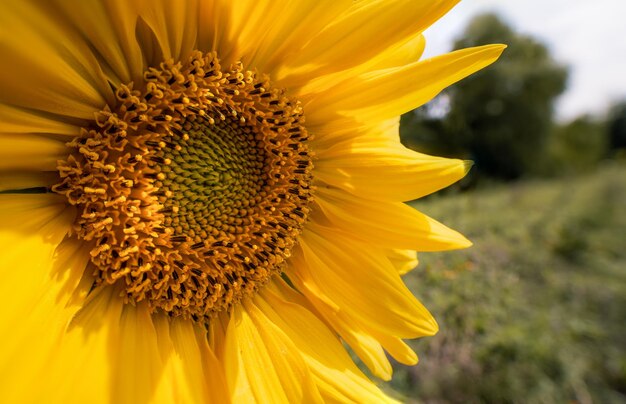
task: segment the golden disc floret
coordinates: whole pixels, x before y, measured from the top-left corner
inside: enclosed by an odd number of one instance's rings
[[[147,302],[151,309],[200,320],[227,309],[256,290],[281,270],[310,213],[312,154],[307,145],[308,134],[303,125],[304,118],[301,105],[270,85],[269,79],[247,70],[239,62],[224,70],[215,53],[194,52],[186,62],[168,61],[145,72],[143,85],[137,88],[132,84],[115,86],[116,104],[97,112],[94,122],[69,143],[72,153],[57,165],[62,180],[52,188],[79,209],[72,234],[90,244],[95,286],[120,284],[128,303]]]

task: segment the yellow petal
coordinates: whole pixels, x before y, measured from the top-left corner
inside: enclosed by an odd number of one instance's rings
[[[398,43],[392,45],[386,50],[351,68],[330,73],[323,76],[318,76],[312,75],[302,82],[299,87],[293,88],[295,83],[291,83],[290,90],[299,98],[306,102],[308,99],[326,91],[349,79],[374,71],[395,67],[402,66],[416,62],[421,56],[425,47],[425,40],[422,34],[418,33],[408,38],[404,38]],[[287,87],[289,83],[284,84],[278,80],[277,82]],[[315,129],[318,134],[317,125],[313,125]]]
[[[219,360],[223,362],[224,358],[224,351],[226,340],[226,335],[230,322],[230,315],[226,311],[216,316],[214,320],[210,322],[206,335],[209,346]]]
[[[67,262],[64,251],[59,258],[55,251],[69,230],[75,213],[66,206],[57,195],[0,195],[0,279],[0,291],[5,303],[0,306],[0,332],[3,336],[0,351],[0,374],[2,378],[3,402],[21,402],[35,399],[39,391],[31,389],[33,381],[45,375],[45,366],[57,346],[60,337],[75,309],[66,306],[69,291],[75,286],[80,276],[76,274],[77,266]]]
[[[297,275],[301,271],[288,268],[286,271],[291,281],[306,297],[311,306],[319,315],[353,350],[375,376],[385,380],[390,380],[392,375],[392,367],[379,341],[361,327],[349,314],[344,311],[328,297],[310,277]],[[292,258],[291,263],[300,263],[300,258]],[[301,256],[301,252],[297,250],[293,256]]]
[[[28,248],[20,246],[28,244],[41,245],[42,255],[34,258],[35,260],[39,259],[43,262],[52,258],[52,254],[69,230],[73,220],[73,209],[68,208],[63,197],[51,194],[21,195],[2,194],[0,198],[0,254],[2,265],[1,269],[8,271],[8,267],[15,265],[20,265],[28,266]],[[22,275],[35,276],[30,281],[38,279],[35,283],[45,282],[49,274],[43,269],[41,273],[34,270]]]
[[[308,42],[292,60],[288,69],[284,69],[279,76],[281,81],[290,87],[298,87],[303,81],[326,74],[343,70],[353,66],[357,66],[381,54],[394,45],[413,37],[424,30],[456,4],[459,0],[414,1],[410,0],[382,0],[365,2],[355,2],[354,6]]]
[[[2,59],[0,67],[0,103],[56,114],[66,121],[71,118],[92,119],[94,111],[100,110],[113,95],[107,80],[89,46],[80,36],[74,35],[72,30],[64,22],[54,18],[54,14],[43,5],[36,6],[26,1],[6,0],[0,8],[0,52]]]
[[[230,7],[232,13],[229,26],[229,35],[232,42],[236,43],[235,47],[237,55],[246,65],[268,73],[274,72],[281,65],[290,62],[301,50],[304,45],[308,42],[343,11],[347,9],[354,3],[350,0],[339,0],[331,2],[321,2],[317,0],[303,0],[283,2],[268,0],[240,0],[232,3]]]
[[[322,159],[332,159],[336,157],[341,157],[353,150],[360,148],[372,149],[381,149],[405,147],[401,146],[399,128],[400,116],[367,125],[366,126],[346,118],[330,123],[315,127],[309,126],[309,130],[315,135],[310,142],[311,146]]]
[[[154,400],[164,369],[164,365],[158,343],[157,333],[147,307],[143,303],[136,306],[124,304],[118,288],[111,286],[104,286],[93,291],[82,308],[73,319],[49,363],[45,382],[40,384],[42,391],[46,392],[47,399],[52,402],[148,403]]]
[[[318,153],[319,159],[315,162],[316,178],[330,185],[337,187],[364,198],[382,201],[407,201],[416,199],[446,187],[462,178],[468,171],[470,165],[463,160],[440,158],[419,153],[400,147],[389,147],[386,141],[377,145],[362,145],[345,142]]]
[[[41,136],[33,135],[28,136],[0,134],[0,171],[26,170],[31,171],[55,171],[58,160],[67,157],[68,151],[67,147],[63,142]],[[11,175],[7,173],[2,175]]]
[[[148,308],[144,303],[136,306],[125,304],[119,320],[119,329],[115,329],[116,324],[111,326],[109,360],[114,364],[111,389],[113,402],[124,403],[131,403],[146,402],[154,396],[164,367],[158,348],[156,331]],[[121,300],[119,296],[113,297]],[[105,323],[104,327],[110,326]]]
[[[305,277],[293,276],[290,279],[298,289],[306,296],[310,303],[320,315],[331,327],[365,364],[374,376],[387,381],[391,379],[393,371],[390,363],[381,344],[371,333],[360,326],[359,322],[354,320],[354,318],[337,306],[330,298],[320,291],[318,286]],[[328,304],[329,301],[333,303]]]
[[[210,394],[201,360],[202,356],[193,325],[190,321],[175,318],[170,321],[164,316],[156,316],[155,323],[160,322],[164,323],[164,330],[159,334],[168,334],[172,342],[172,347],[167,362],[164,376],[161,381],[161,386],[169,384],[174,396],[168,396],[160,392],[155,396],[164,403],[170,401],[175,398],[182,402],[200,403],[209,401]],[[215,373],[218,378],[222,369],[218,365]]]
[[[13,324],[13,330],[3,335],[21,334],[25,337],[22,342],[25,348],[14,351],[19,356],[17,361],[5,362],[4,357],[0,362],[0,372],[3,376],[3,400],[11,402],[84,402],[105,403],[109,401],[111,387],[110,376],[109,353],[106,349],[108,341],[105,334],[94,327],[93,332],[66,332],[67,326],[73,313],[63,313],[64,306],[62,301],[50,299],[50,308],[47,313],[35,312],[32,325],[21,323]],[[88,320],[93,324],[99,323],[107,318],[108,300],[97,299],[86,312],[90,313]],[[10,370],[5,369],[5,365],[10,365]],[[43,307],[43,301],[38,304]],[[33,384],[36,379],[36,388]]]
[[[399,66],[403,66],[407,64],[415,62],[420,59],[425,49],[426,41],[423,34],[419,33],[401,41],[380,54],[371,59],[366,65],[366,69],[361,69],[363,72],[368,71],[384,69]]]
[[[308,309],[306,301],[299,295],[288,287],[284,282],[278,280],[260,292],[261,299],[257,299],[259,307],[275,325],[281,329],[294,343],[314,375],[316,383],[325,402],[393,402],[360,372],[341,344],[339,340],[318,317]]]
[[[77,30],[73,37],[79,36],[85,38],[93,49],[98,61],[110,78],[117,84],[122,83],[137,82],[143,78],[144,65],[141,49],[135,35],[135,26],[138,15],[138,10],[135,2],[123,0],[84,0],[77,2],[70,2],[62,0],[48,1],[53,4],[55,9],[62,16],[56,17]]]
[[[207,52],[215,50],[220,50],[220,60],[226,65],[235,62],[237,59],[228,59],[222,50],[226,50],[231,49],[234,45],[229,41],[228,32],[228,28],[231,24],[230,23],[231,6],[237,4],[229,0],[205,0],[199,2],[198,7],[197,47],[199,51]]]
[[[58,182],[58,172],[54,171],[19,171],[11,170],[11,173],[3,172],[0,168],[0,191],[22,190],[30,188],[48,188]]]
[[[161,60],[147,60],[147,64],[151,66],[157,65],[164,60],[172,59],[179,60],[186,58],[195,47],[198,33],[198,1],[194,0],[152,0],[140,2],[139,12],[141,17],[153,32],[158,43]]]
[[[417,251],[438,251],[470,247],[471,243],[462,235],[403,203],[397,202],[381,202],[356,198],[341,190],[319,188],[318,195],[316,201],[330,222],[342,230],[365,242],[369,242],[375,245],[390,248],[410,249]]]
[[[314,386],[308,369],[293,342],[286,336],[282,330],[272,323],[260,309],[252,301],[246,301],[243,306],[239,305],[234,308],[226,336],[225,356],[226,378],[231,391],[231,396],[234,402],[245,401],[270,402],[274,403],[309,402],[318,394]]]
[[[230,402],[221,365],[209,347],[206,337],[206,331],[200,329],[201,327],[181,318],[171,318],[156,313],[153,318],[158,337],[159,348],[165,361],[165,368],[156,393],[153,402],[166,404],[171,402],[192,403],[226,403]]]
[[[391,249],[386,253],[387,257],[390,261],[397,269],[399,274],[403,275],[416,268],[418,264],[418,260],[417,256],[416,251],[412,250]]]
[[[308,262],[303,259],[301,251],[297,250],[292,257],[292,266],[287,269],[287,273],[291,281],[299,291],[303,293],[311,304],[325,321],[331,326],[352,349],[374,375],[384,380],[390,380],[392,375],[392,368],[383,349],[389,350],[391,355],[397,360],[403,363],[412,363],[410,359],[416,357],[415,353],[398,338],[375,326],[366,318],[355,316],[353,312],[344,308],[340,301],[333,302],[334,294],[332,290],[326,295],[328,288],[318,284],[318,280],[308,274],[312,271],[316,272],[317,268],[307,268]],[[401,348],[408,348],[408,351]]]
[[[422,33],[418,33],[408,38],[403,38],[401,41],[390,46],[385,50],[358,65],[352,67],[348,69],[335,72],[319,77],[310,77],[300,88],[295,91],[306,101],[311,94],[315,94],[330,88],[350,78],[373,71],[402,66],[413,63],[419,60],[425,48],[426,42]]]
[[[80,127],[68,122],[66,122],[53,115],[22,108],[6,105],[0,102],[0,134],[29,134],[33,133],[38,134],[52,134],[61,138],[67,138],[67,140],[78,135],[80,130]]]
[[[410,366],[417,364],[418,358],[416,354],[412,349],[412,348],[399,338],[393,336],[387,335],[377,335],[377,337],[381,342],[385,350],[397,361],[405,365]]]
[[[83,308],[79,311],[67,330],[49,362],[45,376],[39,383],[40,394],[44,395],[49,402],[82,402],[107,403],[112,402],[113,397],[120,398],[119,392],[114,384],[120,376],[115,374],[116,370],[114,354],[118,354],[115,335],[119,333],[119,326],[123,303],[113,287],[93,291]]]
[[[201,354],[200,359],[204,369],[204,375],[208,390],[210,392],[208,402],[218,404],[223,403],[227,404],[231,402],[228,392],[228,388],[223,370],[222,362],[220,363],[216,354],[209,345],[207,331],[195,325],[194,329],[198,346]],[[194,386],[189,387],[194,389]]]
[[[435,96],[446,87],[479,70],[494,62],[504,50],[504,45],[489,45],[461,50],[426,60],[413,63],[405,66],[375,71],[347,79],[333,87],[314,96],[304,106],[307,113],[307,122],[313,125],[334,119],[339,115],[351,116],[362,122],[376,122],[397,116],[421,106]]]
[[[426,335],[433,335],[437,329],[437,324],[430,314],[405,286],[397,272],[383,254],[367,245],[358,242],[340,232],[311,223],[308,230],[303,233],[299,249],[295,250],[292,257],[294,274],[305,283],[314,283],[320,291],[333,301],[336,306],[360,324],[364,330],[390,334],[403,338],[413,338]]]
[[[392,367],[382,346],[379,341],[370,334],[361,330],[354,324],[350,322],[350,318],[346,318],[332,322],[334,329],[347,344],[351,347],[355,354],[359,357],[372,373],[375,376],[385,381],[391,380],[393,372]]]

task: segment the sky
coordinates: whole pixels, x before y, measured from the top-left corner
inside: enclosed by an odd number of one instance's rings
[[[425,56],[432,56],[448,52],[454,39],[460,36],[470,19],[477,14],[485,12],[495,12],[502,16],[504,20],[520,33],[530,35],[547,45],[555,59],[570,67],[570,72],[567,91],[557,100],[556,108],[557,118],[562,121],[568,120],[585,113],[602,114],[614,101],[626,99],[626,0],[464,0],[426,32],[427,43]]]

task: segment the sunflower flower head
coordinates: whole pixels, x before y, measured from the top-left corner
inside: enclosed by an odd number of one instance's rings
[[[203,321],[239,302],[244,297],[250,297],[275,274],[281,271],[307,219],[312,198],[311,152],[307,146],[308,133],[303,125],[302,106],[271,86],[268,79],[261,79],[238,63],[227,69],[222,68],[215,53],[203,54],[195,50],[184,63],[169,61],[145,72],[142,92],[124,84],[115,89],[116,105],[98,112],[90,128],[82,128],[80,135],[67,144],[73,152],[57,166],[62,182],[52,187],[53,192],[65,195],[69,203],[79,208],[73,231],[79,239],[92,243],[90,254],[95,271],[94,286],[123,284],[126,302],[138,303],[145,300],[151,311],[159,310],[171,315]]]
[[[402,340],[435,334],[436,321],[404,285],[400,276],[416,266],[415,252],[467,247],[471,244],[460,234],[403,204],[449,185],[467,173],[467,162],[424,155],[403,148],[398,139],[399,115],[428,101],[446,86],[496,61],[504,46],[492,45],[458,51],[428,60],[419,60],[424,46],[423,31],[457,2],[449,0],[222,1],[8,0],[0,5],[0,205],[0,257],[1,293],[12,302],[0,311],[0,325],[6,339],[0,352],[0,382],[6,402],[324,402],[381,402],[392,401],[357,368],[344,348],[347,344],[375,376],[387,381],[392,375],[387,353],[401,363],[416,364],[417,356]]]

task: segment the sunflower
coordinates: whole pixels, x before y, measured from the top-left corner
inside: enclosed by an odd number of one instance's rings
[[[344,346],[349,346],[375,376],[388,381],[392,372],[386,353],[401,363],[416,364],[417,356],[402,340],[435,334],[437,322],[406,288],[399,276],[416,265],[414,252],[463,248],[470,244],[463,236],[403,204],[454,183],[467,172],[466,162],[423,155],[401,147],[398,135],[399,115],[428,101],[445,87],[495,61],[504,47],[495,45],[462,50],[420,62],[424,30],[456,4],[455,0],[384,1],[165,0],[5,0],[0,6],[0,278],[2,346],[0,350],[0,382],[3,402],[310,402],[329,401],[382,402],[390,399],[356,367]]]

